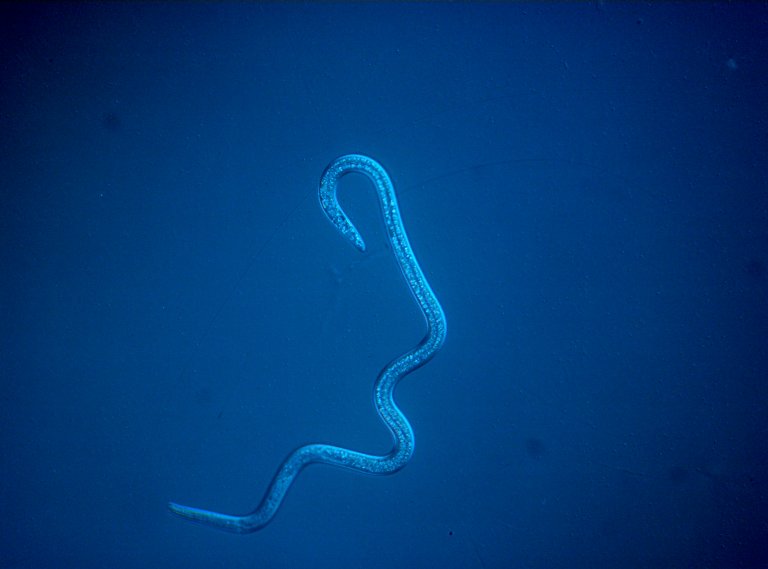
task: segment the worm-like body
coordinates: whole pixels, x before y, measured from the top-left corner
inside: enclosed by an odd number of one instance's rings
[[[362,173],[370,179],[376,189],[390,243],[400,269],[427,322],[427,334],[416,347],[395,359],[382,369],[374,385],[374,402],[377,412],[392,434],[394,443],[391,451],[385,455],[372,455],[324,444],[312,444],[300,447],[291,453],[280,466],[260,504],[252,513],[241,516],[227,515],[201,509],[169,503],[172,512],[187,519],[236,533],[249,533],[261,529],[269,523],[277,511],[292,483],[305,466],[315,463],[328,464],[374,475],[390,474],[404,468],[414,452],[414,437],[410,424],[395,402],[393,396],[396,385],[405,376],[426,363],[440,350],[446,336],[446,320],[442,308],[422,272],[408,240],[402,221],[392,183],[383,167],[373,159],[362,155],[349,154],[339,157],[328,166],[321,177],[319,195],[321,207],[332,224],[360,251],[365,251],[364,241],[357,230],[342,210],[337,199],[338,179],[350,172]]]

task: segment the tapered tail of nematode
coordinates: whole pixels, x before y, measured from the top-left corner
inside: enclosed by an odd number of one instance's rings
[[[381,456],[371,455],[324,444],[312,444],[301,447],[292,452],[280,466],[259,505],[252,513],[242,516],[228,515],[169,502],[170,511],[184,518],[234,533],[249,533],[261,529],[269,523],[277,511],[292,483],[305,466],[315,463],[328,464],[368,474],[381,475],[394,473],[404,467],[411,458],[414,448],[414,436],[409,422],[394,401],[393,394],[397,383],[405,376],[429,361],[441,348],[447,332],[445,315],[426,279],[410,246],[402,221],[392,183],[387,173],[379,163],[366,156],[350,154],[334,160],[322,174],[319,189],[320,205],[331,223],[361,252],[365,252],[365,244],[360,234],[340,207],[337,198],[338,180],[348,173],[356,172],[366,175],[375,187],[392,249],[404,278],[427,322],[427,334],[416,347],[395,359],[382,369],[374,385],[374,402],[377,412],[392,434],[394,444],[390,453]]]

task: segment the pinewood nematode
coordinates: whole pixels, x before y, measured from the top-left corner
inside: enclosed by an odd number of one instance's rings
[[[381,475],[394,473],[406,465],[414,452],[414,435],[409,422],[394,401],[394,390],[401,379],[429,361],[440,349],[445,339],[447,330],[444,312],[423,273],[408,240],[399,210],[393,185],[384,168],[372,158],[361,155],[350,154],[339,157],[328,166],[322,175],[319,187],[320,204],[326,216],[339,232],[361,252],[365,252],[365,244],[360,234],[341,208],[337,199],[338,179],[351,172],[363,173],[370,179],[377,193],[389,241],[403,276],[426,320],[428,333],[414,348],[393,360],[383,368],[374,384],[374,402],[377,412],[393,436],[393,449],[386,455],[372,455],[325,444],[310,444],[294,450],[282,463],[273,478],[261,502],[253,512],[240,516],[223,514],[207,510],[169,503],[170,510],[183,518],[224,530],[237,533],[249,533],[261,529],[271,521],[290,487],[303,468],[311,464],[328,464],[368,474]]]

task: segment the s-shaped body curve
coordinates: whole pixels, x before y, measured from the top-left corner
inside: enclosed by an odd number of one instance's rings
[[[331,223],[361,252],[365,252],[365,244],[360,234],[340,207],[337,197],[338,180],[349,172],[363,173],[370,179],[377,193],[389,240],[400,269],[411,292],[426,319],[427,333],[417,346],[392,361],[383,368],[374,384],[374,404],[379,415],[393,436],[393,448],[387,455],[373,455],[324,444],[309,444],[294,450],[279,467],[258,507],[250,514],[240,516],[223,514],[173,503],[168,504],[172,512],[186,519],[235,533],[249,533],[261,529],[271,521],[290,487],[303,468],[314,463],[328,464],[372,475],[392,474],[403,468],[411,458],[414,450],[414,435],[409,422],[394,401],[394,390],[401,379],[429,361],[440,349],[445,339],[447,328],[444,312],[423,273],[409,243],[402,221],[393,185],[387,173],[377,161],[362,155],[351,154],[338,157],[325,170],[320,180],[319,193],[320,205]]]

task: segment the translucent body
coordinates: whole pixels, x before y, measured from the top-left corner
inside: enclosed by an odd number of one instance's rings
[[[312,444],[300,447],[291,453],[280,466],[258,507],[250,514],[240,516],[228,515],[170,503],[169,508],[176,514],[187,519],[236,533],[249,533],[260,529],[269,523],[277,511],[292,483],[305,466],[315,463],[328,464],[374,475],[390,474],[404,468],[414,452],[414,436],[409,422],[397,406],[393,396],[396,385],[402,378],[430,360],[441,347],[446,335],[446,322],[443,310],[424,276],[408,241],[397,204],[394,188],[386,172],[378,162],[363,155],[345,155],[333,161],[325,170],[320,180],[319,195],[321,207],[332,224],[360,251],[365,251],[365,244],[359,233],[342,210],[337,199],[338,180],[347,173],[358,172],[366,175],[374,185],[378,196],[389,240],[402,273],[427,322],[427,334],[416,347],[395,359],[382,369],[374,385],[374,406],[393,436],[393,448],[387,455],[373,455],[324,444]]]

